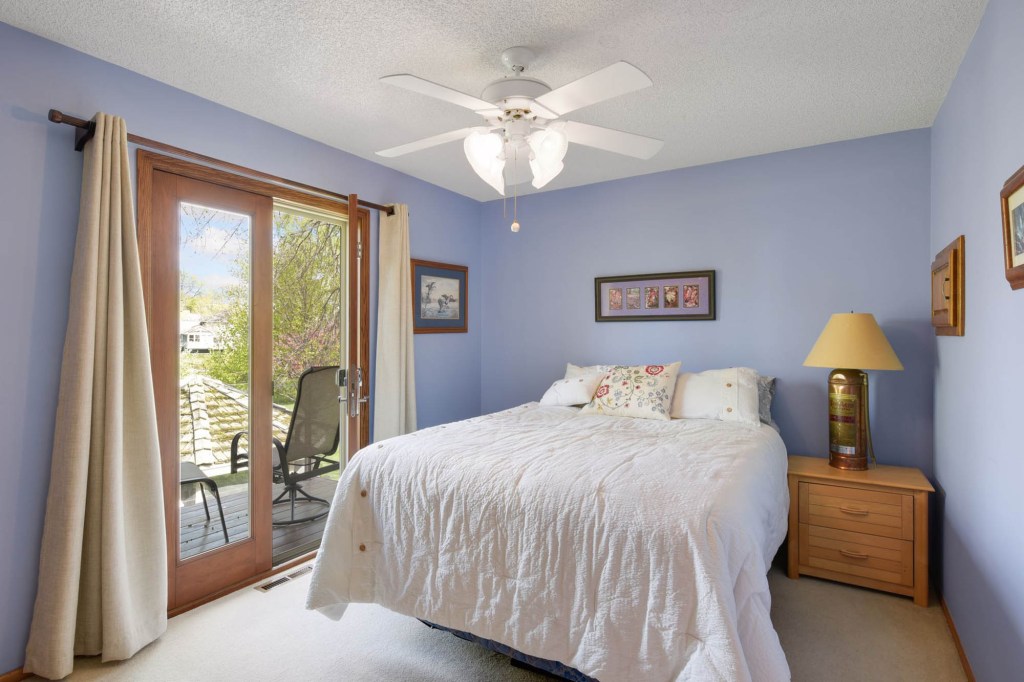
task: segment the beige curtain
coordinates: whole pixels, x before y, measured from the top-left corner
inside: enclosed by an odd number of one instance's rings
[[[379,441],[416,430],[416,413],[411,266],[408,206],[395,204],[392,216],[381,213],[379,233],[379,276],[374,398],[374,440]]]
[[[85,146],[82,193],[53,449],[36,600],[24,670],[55,680],[72,673],[73,656],[102,654],[103,661],[125,659],[162,634],[166,628],[167,580],[165,535],[156,418],[129,171],[126,127],[122,118],[97,113],[95,137]]]

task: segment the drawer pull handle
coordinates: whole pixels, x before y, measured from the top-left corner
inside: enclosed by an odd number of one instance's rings
[[[867,510],[845,507],[839,507],[839,510],[844,513],[853,515],[864,516],[868,515],[870,512]]]
[[[862,553],[854,552],[848,550],[840,549],[839,553],[845,556],[856,559],[867,559],[870,557],[867,555]]]

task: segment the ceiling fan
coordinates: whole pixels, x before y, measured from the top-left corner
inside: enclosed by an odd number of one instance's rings
[[[464,138],[464,151],[473,170],[500,194],[505,195],[504,169],[508,160],[528,159],[535,189],[543,187],[562,171],[564,157],[570,142],[646,160],[655,155],[664,144],[661,140],[616,130],[562,119],[567,114],[590,105],[651,86],[653,82],[641,71],[623,60],[553,90],[545,83],[522,75],[536,56],[527,47],[513,47],[502,52],[502,60],[512,74],[489,84],[478,98],[409,74],[386,75],[380,81],[414,92],[434,97],[469,109],[481,115],[487,123],[482,126],[462,128],[377,152],[381,157],[395,157]]]

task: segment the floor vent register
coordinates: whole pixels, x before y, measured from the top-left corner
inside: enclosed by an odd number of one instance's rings
[[[313,570],[312,567],[307,565],[293,572],[286,575],[256,586],[253,588],[262,592],[268,592],[277,587],[309,573]]]

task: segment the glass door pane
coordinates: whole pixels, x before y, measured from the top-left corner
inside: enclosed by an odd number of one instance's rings
[[[251,430],[250,393],[251,216],[181,201],[178,210],[179,260],[179,350],[180,556],[181,561],[251,537],[249,447],[249,434]]]
[[[276,441],[273,486],[273,562],[277,564],[318,548],[341,468],[339,444],[345,444],[345,424],[340,415],[336,379],[345,334],[341,333],[347,291],[344,274],[347,248],[346,229],[347,221],[344,217],[278,201],[273,216],[273,434]]]

